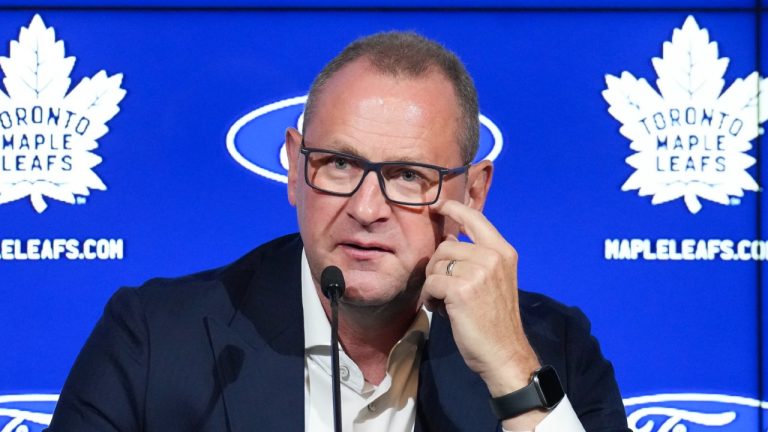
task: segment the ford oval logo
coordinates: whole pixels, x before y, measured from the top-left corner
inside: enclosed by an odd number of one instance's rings
[[[56,394],[18,394],[14,395],[0,395],[0,431],[19,432],[39,432],[49,425],[59,396]]]
[[[636,432],[696,432],[733,431],[757,431],[759,427],[759,416],[763,415],[768,403],[745,397],[715,394],[687,393],[689,394],[661,394],[628,398],[624,400],[629,427]]]
[[[284,133],[287,126],[294,125],[302,131],[304,103],[308,97],[300,96],[275,102],[256,109],[237,120],[231,127],[227,134],[226,143],[230,155],[240,164],[249,170],[266,178],[283,183],[287,183],[287,161],[284,138]],[[481,126],[478,156],[475,161],[486,159],[494,161],[503,148],[503,140],[500,129],[489,119],[480,113],[479,117]]]

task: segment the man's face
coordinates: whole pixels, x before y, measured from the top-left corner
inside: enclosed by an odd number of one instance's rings
[[[401,206],[387,201],[381,190],[375,173],[369,173],[353,197],[341,197],[325,194],[309,187],[304,180],[304,157],[299,152],[301,138],[296,131],[289,131],[287,138],[289,161],[289,200],[296,206],[301,234],[313,277],[317,284],[321,272],[328,264],[342,268],[347,286],[343,301],[359,305],[380,306],[398,299],[407,301],[416,297],[423,282],[424,267],[440,242],[444,239],[445,229],[442,217],[431,212],[428,207]],[[431,73],[419,78],[395,78],[376,71],[363,59],[347,65],[335,74],[320,93],[310,124],[306,125],[304,140],[307,147],[350,153],[374,162],[402,160],[420,162],[451,168],[463,165],[457,141],[460,113],[452,86],[440,73]],[[444,180],[440,198],[465,201],[466,176],[460,175]]]

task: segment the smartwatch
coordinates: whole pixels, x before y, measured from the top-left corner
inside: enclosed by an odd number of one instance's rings
[[[548,411],[554,408],[563,398],[565,394],[556,371],[551,365],[546,365],[536,370],[532,375],[531,382],[525,387],[508,394],[498,397],[490,399],[491,408],[497,417],[501,420],[512,418],[536,409],[543,409]]]

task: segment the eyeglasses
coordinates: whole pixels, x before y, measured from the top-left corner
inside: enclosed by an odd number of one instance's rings
[[[397,204],[413,206],[433,205],[438,199],[444,178],[466,172],[471,164],[450,169],[428,164],[401,161],[375,162],[341,152],[305,147],[302,140],[301,152],[305,157],[305,180],[310,187],[328,194],[349,197],[356,192],[369,172],[375,172],[381,189],[387,200]]]

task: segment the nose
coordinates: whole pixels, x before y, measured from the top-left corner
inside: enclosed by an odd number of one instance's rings
[[[349,198],[347,206],[347,211],[350,216],[363,226],[368,226],[376,222],[383,221],[387,219],[391,213],[391,209],[381,189],[377,176],[375,172],[368,172],[357,191]]]

